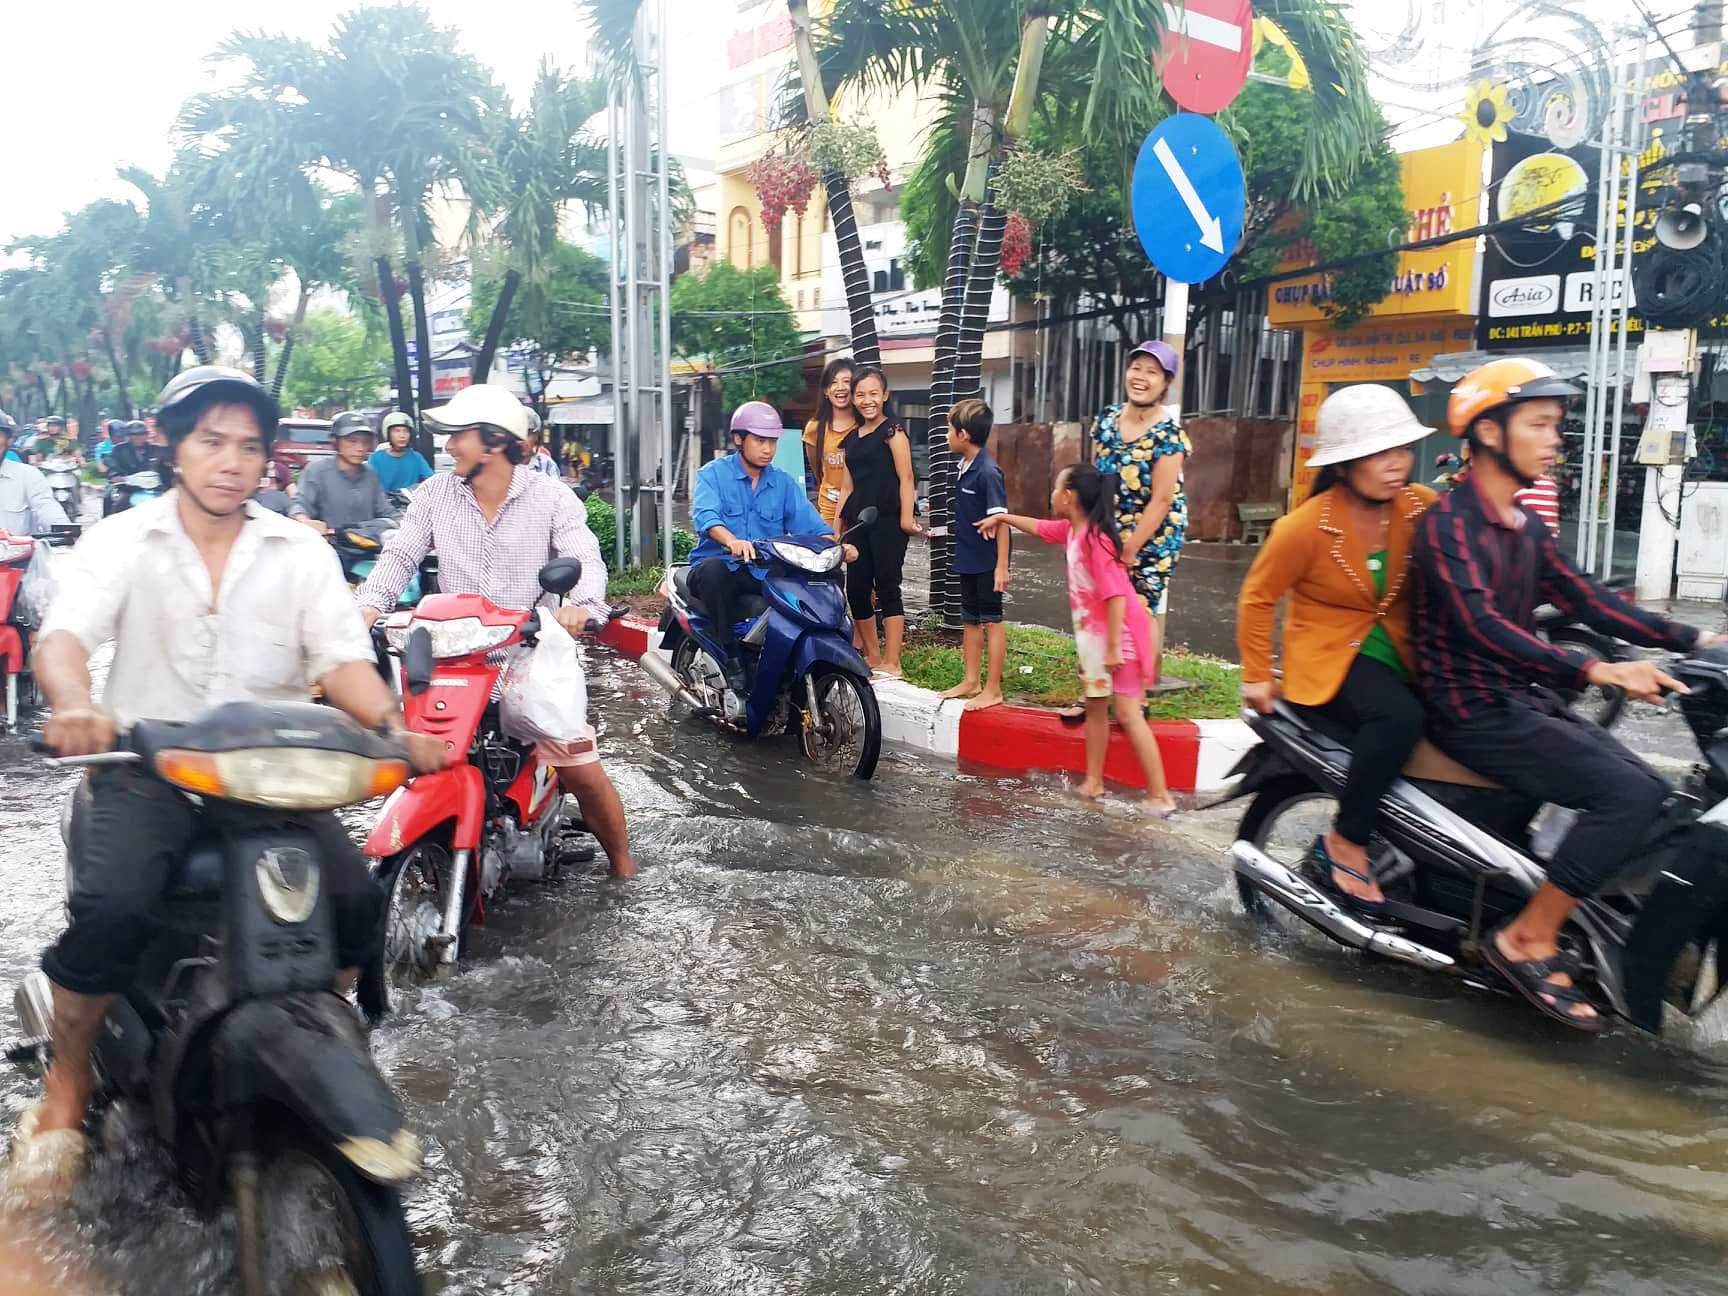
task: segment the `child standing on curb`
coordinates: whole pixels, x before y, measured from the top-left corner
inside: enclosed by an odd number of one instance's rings
[[[1159,747],[1144,714],[1147,673],[1153,666],[1151,621],[1121,562],[1122,547],[1115,523],[1115,479],[1084,462],[1061,470],[1051,494],[1051,521],[1001,514],[983,519],[976,528],[988,538],[1005,525],[1066,548],[1070,602],[1085,703],[1086,777],[1079,794],[1087,799],[1101,798],[1111,711],[1129,738],[1146,777],[1146,811],[1155,818],[1167,818],[1177,809],[1166,784]]]
[[[975,398],[959,401],[951,410],[947,435],[949,447],[959,460],[954,509],[954,569],[960,584],[964,671],[962,682],[940,694],[942,699],[966,697],[965,711],[986,709],[1003,703],[1002,678],[1005,659],[1004,593],[1009,583],[1011,530],[1000,526],[993,540],[980,535],[978,524],[986,517],[1007,514],[1004,475],[985,449],[993,424],[993,412],[983,401]],[[980,677],[987,641],[988,665],[981,690]]]

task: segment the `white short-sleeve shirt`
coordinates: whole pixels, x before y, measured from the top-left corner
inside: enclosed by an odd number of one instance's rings
[[[116,644],[102,700],[122,725],[141,719],[189,721],[213,705],[230,701],[306,701],[315,682],[347,662],[373,660],[369,638],[334,551],[319,533],[249,502],[246,519],[223,570],[221,589],[213,598],[208,569],[180,523],[176,490],[103,521],[86,531],[56,576],[57,591],[40,633],[71,632],[91,654],[107,641]]]

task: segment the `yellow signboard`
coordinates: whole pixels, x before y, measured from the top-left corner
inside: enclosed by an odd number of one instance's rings
[[[1482,172],[1481,145],[1464,140],[1401,155],[1402,180],[1410,218],[1406,233],[1407,242],[1439,237],[1476,225]],[[1469,314],[1472,308],[1475,264],[1475,240],[1463,239],[1428,250],[1401,253],[1388,295],[1368,312],[1372,318]],[[1269,286],[1267,318],[1272,327],[1299,327],[1328,321],[1324,306],[1329,298],[1330,280],[1324,273],[1276,281]],[[1314,262],[1310,254],[1280,268],[1288,271]]]

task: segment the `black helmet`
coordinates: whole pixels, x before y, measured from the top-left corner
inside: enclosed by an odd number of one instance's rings
[[[337,415],[331,424],[328,435],[331,441],[337,441],[351,435],[363,434],[376,437],[369,420],[363,413],[355,411],[347,411]]]
[[[135,420],[126,421],[121,428],[122,433],[128,436],[148,433],[148,425],[142,420]]]
[[[202,365],[183,371],[170,380],[160,394],[157,415],[171,443],[177,442],[206,406],[220,402],[248,404],[258,416],[267,453],[280,417],[277,404],[252,376],[240,370],[217,365]],[[182,429],[177,436],[173,429]]]
[[[57,425],[64,429],[67,422],[64,417],[56,414],[47,416],[43,421],[44,427]]]

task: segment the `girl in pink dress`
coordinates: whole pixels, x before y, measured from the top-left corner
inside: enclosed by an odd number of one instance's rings
[[[998,525],[1007,525],[1049,543],[1066,547],[1071,612],[1085,703],[1086,778],[1079,795],[1093,800],[1102,795],[1111,711],[1127,735],[1146,776],[1146,810],[1155,817],[1167,818],[1176,808],[1166,785],[1159,749],[1144,714],[1146,684],[1154,657],[1152,629],[1144,603],[1137,597],[1122,559],[1122,548],[1115,522],[1115,479],[1084,462],[1061,470],[1052,489],[1050,521],[1002,513],[977,523],[981,534],[992,538]]]

